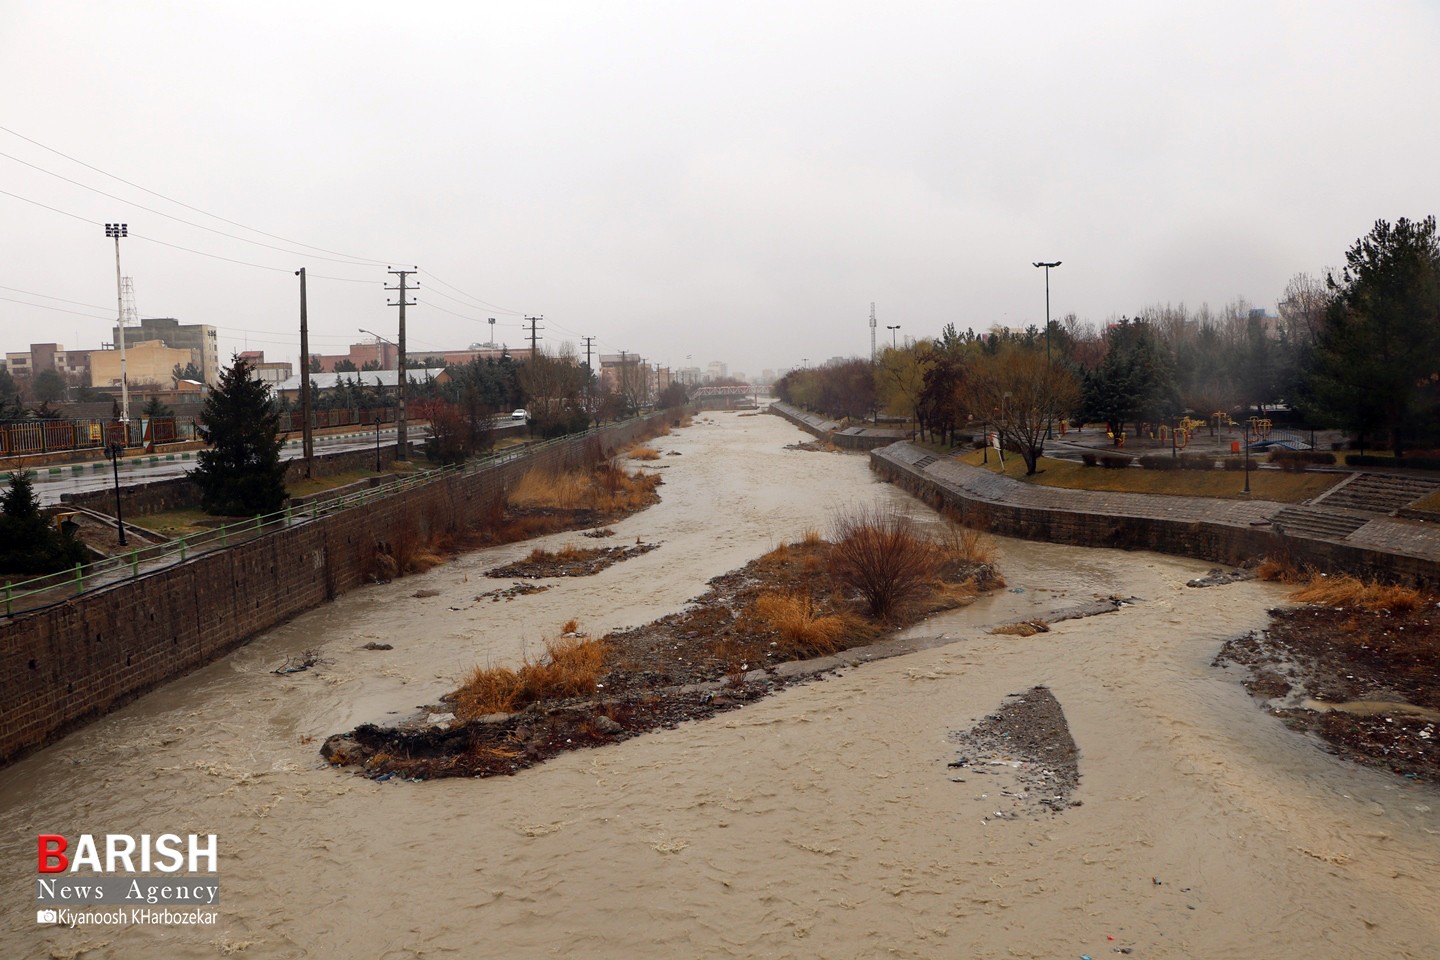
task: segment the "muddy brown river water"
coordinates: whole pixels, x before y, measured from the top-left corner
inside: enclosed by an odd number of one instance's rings
[[[747,708],[598,750],[574,752],[507,779],[379,783],[325,767],[316,750],[325,736],[367,721],[392,722],[433,701],[474,664],[512,662],[574,617],[595,634],[676,611],[707,581],[810,529],[824,530],[838,509],[878,500],[925,507],[870,477],[864,456],[783,450],[805,436],[776,417],[710,414],[658,442],[662,504],[616,525],[614,542],[659,541],[662,547],[588,578],[555,581],[552,590],[497,603],[473,599],[499,585],[482,571],[526,555],[536,542],[471,553],[422,576],[360,590],[307,614],[0,773],[0,958],[826,957],[1231,958],[1440,958],[1440,790],[1341,762],[1257,709],[1235,678],[1209,664],[1225,638],[1258,627],[1284,594],[1255,581],[1196,591],[1183,585],[1210,565],[1167,556],[997,541],[1009,589],[908,631],[948,642],[791,688]],[[216,833],[221,896],[214,925],[39,925],[34,908],[36,834]],[[1035,684],[1047,684],[1062,705],[1080,751],[1079,805],[1052,816],[1005,818],[1007,773],[956,770],[950,736]],[[1034,638],[989,635],[986,627],[1115,594],[1139,598],[1116,613],[1063,622]],[[303,673],[275,676],[273,669],[308,647],[332,662]],[[563,533],[538,544],[590,543]]]

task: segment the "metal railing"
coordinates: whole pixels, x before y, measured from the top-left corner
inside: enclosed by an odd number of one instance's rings
[[[414,490],[453,475],[464,476],[479,473],[513,461],[534,457],[542,451],[571,443],[600,432],[603,428],[593,427],[587,431],[527,444],[458,465],[429,469],[377,486],[327,497],[319,496],[300,505],[288,505],[283,509],[155,545],[130,550],[129,554],[109,557],[87,564],[76,564],[72,569],[15,583],[3,584],[3,615],[9,616],[50,606],[99,589],[182,564],[195,555],[229,547],[333,513],[374,504],[378,500]]]

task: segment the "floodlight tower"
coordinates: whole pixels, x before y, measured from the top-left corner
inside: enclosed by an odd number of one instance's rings
[[[106,236],[114,238],[117,288],[117,315],[118,345],[120,353],[120,373],[122,397],[121,422],[126,425],[126,442],[128,445],[128,383],[126,373],[125,334],[125,322],[119,239],[128,236],[128,223],[105,223]]]
[[[875,303],[871,302],[870,308],[869,325],[871,333],[871,363],[874,364],[876,356],[876,340],[877,320],[875,310]]]

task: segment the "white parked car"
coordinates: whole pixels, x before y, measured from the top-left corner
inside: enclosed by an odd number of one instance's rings
[[[528,413],[526,409],[521,408],[512,411],[511,418],[514,420],[528,420]]]

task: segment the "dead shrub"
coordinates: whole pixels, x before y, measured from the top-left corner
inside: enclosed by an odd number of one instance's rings
[[[894,507],[862,506],[841,515],[834,521],[832,557],[833,570],[837,579],[860,594],[874,617],[885,618],[896,612],[903,603],[929,589],[936,578],[941,558],[935,544],[919,532],[913,519]]]
[[[659,460],[661,453],[656,449],[647,445],[637,445],[629,450],[628,454],[631,459],[645,461]]]
[[[1287,557],[1273,558],[1267,557],[1256,567],[1256,577],[1262,581],[1294,584],[1306,581],[1306,575]]]
[[[525,658],[518,669],[503,667],[476,667],[462,686],[446,698],[452,701],[457,718],[466,720],[494,713],[515,712],[537,701],[594,695],[598,681],[605,672],[609,646],[587,636],[570,635],[545,641],[545,655],[534,661]]]
[[[843,638],[856,625],[853,616],[843,613],[824,614],[811,596],[803,594],[764,593],[755,602],[755,613],[778,631],[781,651],[787,657],[821,656],[835,653],[844,647]]]
[[[980,530],[949,522],[937,538],[937,545],[942,557],[942,564],[948,567],[955,566],[993,565],[996,561],[995,542]]]
[[[813,528],[808,528],[802,531],[801,544],[807,547],[814,547],[824,542],[820,531]]]

